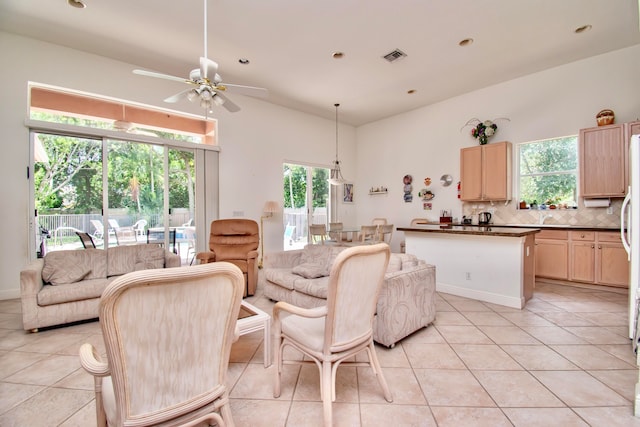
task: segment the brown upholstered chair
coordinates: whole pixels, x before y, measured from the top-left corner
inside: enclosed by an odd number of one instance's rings
[[[232,343],[236,338],[236,328],[244,287],[242,274],[237,267],[229,263],[221,262],[216,264],[136,271],[119,277],[104,290],[100,303],[100,317],[107,357],[105,361],[91,343],[83,344],[80,349],[80,363],[94,378],[97,426],[192,426],[205,420],[216,421],[218,426],[234,426],[227,385],[227,373]]]
[[[229,262],[239,267],[245,278],[245,296],[254,294],[257,286],[258,266],[257,262],[259,242],[259,227],[256,221],[248,219],[222,219],[212,221],[209,239],[209,251],[197,253],[196,258],[200,264],[222,261]]]

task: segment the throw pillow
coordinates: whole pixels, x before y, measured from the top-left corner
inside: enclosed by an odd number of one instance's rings
[[[303,263],[293,267],[292,273],[296,274],[308,279],[313,279],[326,276],[326,266],[324,265],[312,263]]]
[[[134,267],[134,271],[163,268],[165,260],[164,258],[165,254],[164,248],[155,246],[150,246],[138,251],[137,254],[136,262]]]
[[[43,281],[52,285],[59,285],[73,283],[80,281],[90,274],[91,270],[88,258],[83,251],[57,251],[48,253],[45,257],[42,273]]]

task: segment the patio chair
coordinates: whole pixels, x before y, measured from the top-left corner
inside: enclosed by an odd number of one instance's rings
[[[102,222],[98,220],[90,220],[90,222],[93,226],[95,230],[93,234],[93,237],[97,239],[103,240],[104,238],[104,226]]]
[[[145,237],[146,233],[147,220],[143,219],[141,219],[137,221],[132,226],[136,233],[136,237],[137,236]]]
[[[294,241],[293,236],[296,226],[294,226],[287,224],[286,229],[285,227],[284,239],[285,247],[287,243],[290,246],[292,246]]]
[[[80,239],[82,244],[85,249],[90,248],[96,248],[95,244],[90,234],[85,232],[76,231],[76,233]]]

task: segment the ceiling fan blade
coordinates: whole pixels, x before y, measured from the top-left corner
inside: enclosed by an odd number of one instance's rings
[[[236,112],[240,111],[240,107],[236,104],[231,101],[225,96],[219,92],[216,92],[216,96],[219,96],[225,102],[221,105],[230,112]]]
[[[218,64],[214,61],[205,57],[200,57],[200,64],[201,76],[205,79],[211,76],[212,77],[216,75],[218,68]]]
[[[132,71],[135,74],[152,77],[175,81],[180,82],[187,83],[191,83],[191,81],[187,79],[170,75],[140,69],[136,69]]]
[[[222,83],[221,85],[225,87],[228,92],[236,93],[249,96],[255,97],[264,98],[268,97],[268,90],[264,88],[232,84]]]
[[[194,90],[195,89],[187,89],[169,97],[165,99],[164,98],[164,102],[171,103],[175,103],[179,101],[187,98],[188,93]]]

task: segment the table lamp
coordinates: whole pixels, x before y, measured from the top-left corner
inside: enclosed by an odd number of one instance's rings
[[[263,214],[260,219],[260,231],[261,235],[260,237],[261,249],[261,253],[260,260],[258,266],[261,269],[263,266],[264,242],[263,223],[263,219],[266,218],[272,217],[274,213],[279,212],[279,206],[278,202],[274,201],[267,201],[264,206],[263,210]]]

